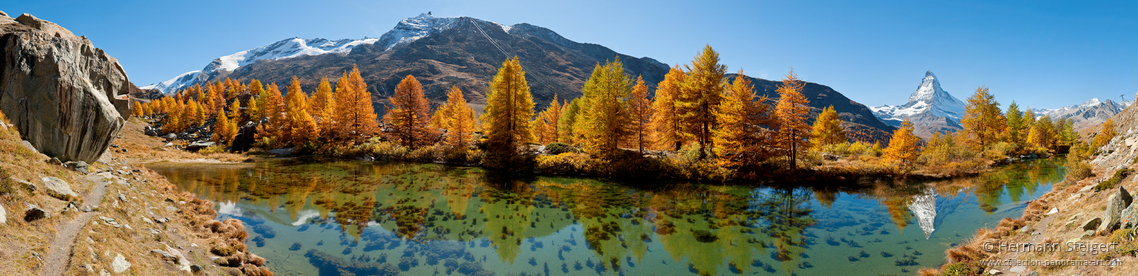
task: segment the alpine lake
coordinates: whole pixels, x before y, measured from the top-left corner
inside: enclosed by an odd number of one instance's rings
[[[231,218],[243,221],[249,234],[249,251],[267,259],[267,265],[277,275],[729,275],[912,275],[921,267],[937,267],[945,262],[944,250],[968,240],[979,227],[994,227],[1002,218],[1019,218],[1028,202],[1051,190],[1065,173],[1061,160],[1045,159],[1009,164],[979,176],[927,182],[863,181],[862,185],[766,185],[751,187],[694,183],[632,184],[591,178],[503,176],[477,168],[411,163],[270,159],[244,164],[208,164],[156,163],[147,165],[183,189],[215,203],[219,221]]]

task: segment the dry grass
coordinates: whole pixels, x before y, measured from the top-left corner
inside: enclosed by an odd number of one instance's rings
[[[65,275],[98,275],[102,271],[112,272],[110,265],[114,257],[121,253],[132,265],[125,275],[150,275],[183,274],[176,265],[150,252],[155,249],[178,248],[190,263],[202,265],[209,275],[272,275],[263,265],[264,259],[244,252],[247,234],[239,221],[227,221],[230,232],[214,232],[202,226],[216,217],[212,202],[196,199],[194,195],[180,190],[160,175],[146,168],[132,164],[155,160],[190,160],[207,158],[216,162],[239,162],[248,158],[242,155],[230,154],[201,155],[172,150],[164,151],[158,150],[164,143],[155,138],[142,135],[142,124],[132,119],[124,129],[122,137],[113,141],[120,147],[109,149],[102,159],[90,165],[93,171],[112,169],[105,195],[92,219],[78,231]],[[103,177],[94,174],[86,176],[46,162],[49,158],[22,146],[19,134],[0,113],[0,152],[0,189],[0,198],[0,203],[7,212],[7,222],[0,225],[0,259],[12,265],[0,265],[0,275],[36,275],[42,272],[49,247],[56,234],[57,227],[78,217],[78,212],[61,213],[67,202],[50,197],[41,188],[33,192],[15,179],[42,185],[39,179],[44,176],[53,176],[66,180],[79,195],[87,195]],[[210,261],[209,245],[219,240],[245,256],[235,267],[217,266]],[[28,223],[23,220],[24,209],[29,203],[45,209],[52,217]],[[107,223],[101,217],[113,219],[120,227]]]
[[[1071,227],[1069,221],[1075,224],[1079,224],[1091,218],[1102,216],[1102,208],[1105,204],[1110,192],[1079,191],[1084,187],[1097,185],[1097,180],[1090,178],[1074,182],[1068,181],[1056,185],[1052,191],[1029,203],[1020,219],[1004,219],[993,229],[979,229],[970,240],[957,247],[946,250],[947,263],[938,270],[922,270],[920,275],[935,275],[948,274],[947,268],[971,267],[980,268],[978,260],[1001,260],[1012,258],[1023,260],[1087,260],[1119,258],[1122,262],[1120,266],[1112,268],[1104,266],[1064,266],[1030,267],[1028,271],[1034,271],[1050,275],[1069,275],[1073,274],[1094,275],[1119,275],[1138,270],[1138,261],[1132,255],[1112,253],[1106,254],[1084,254],[1062,250],[1058,252],[987,252],[983,250],[983,243],[1056,243],[1063,244],[1070,240],[1091,243],[1111,243],[1108,236],[1098,235],[1081,239],[1083,232],[1078,225]],[[1024,226],[1031,226],[1033,232],[1038,231],[1044,235],[1033,235],[1017,231]],[[1118,184],[1132,191],[1135,184],[1129,178]],[[1054,207],[1060,210],[1048,220],[1046,213]],[[1009,267],[995,267],[993,268],[1006,271]],[[978,273],[985,273],[989,268],[984,268]]]

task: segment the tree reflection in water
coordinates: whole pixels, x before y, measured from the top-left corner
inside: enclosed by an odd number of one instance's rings
[[[1016,202],[1035,195],[1040,184],[1060,181],[1063,172],[1053,164],[1037,162],[1013,165],[1014,170],[1001,171],[973,178],[921,183],[896,182],[864,183],[802,187],[756,188],[679,184],[657,189],[636,189],[592,179],[541,177],[527,179],[488,173],[477,169],[425,164],[297,161],[288,159],[239,166],[153,167],[182,188],[219,203],[240,203],[242,220],[272,221],[279,233],[299,232],[304,235],[316,235],[308,226],[337,227],[345,250],[322,249],[321,244],[305,246],[319,248],[329,254],[312,254],[327,263],[349,263],[363,259],[406,264],[398,268],[409,273],[427,273],[434,269],[515,273],[538,269],[571,275],[585,269],[611,273],[633,272],[644,268],[647,274],[671,273],[684,268],[697,274],[760,273],[796,274],[842,271],[839,262],[824,263],[817,255],[826,253],[811,248],[835,246],[837,234],[850,246],[843,251],[861,248],[842,230],[857,226],[859,238],[886,235],[908,227],[913,217],[909,208],[915,195],[931,194],[957,198],[970,189],[981,209],[1000,205],[1005,196]],[[875,200],[877,208],[832,210],[851,197]],[[326,239],[306,236],[301,241],[266,239],[270,247]],[[890,230],[879,227],[891,220],[897,228]],[[482,247],[490,250],[486,256],[474,256]],[[262,251],[271,261],[274,253]],[[883,251],[874,255],[894,255]]]

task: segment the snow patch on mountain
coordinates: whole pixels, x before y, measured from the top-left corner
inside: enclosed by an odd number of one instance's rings
[[[883,121],[892,125],[898,125],[906,118],[919,114],[926,114],[936,117],[944,117],[958,122],[963,115],[965,104],[961,101],[942,89],[938,79],[931,71],[927,71],[921,83],[915,92],[911,94],[907,103],[899,106],[893,106],[887,105],[876,107],[869,107],[877,117]]]
[[[174,87],[184,87],[188,84],[193,83],[201,73],[200,69],[181,74],[169,80],[158,83],[147,85],[139,88],[141,89],[150,90],[169,91],[169,88]]]
[[[446,17],[436,17],[425,13],[418,16],[401,20],[394,28],[381,36],[378,43],[385,51],[390,50],[397,46],[413,42],[424,37],[450,29],[460,20],[460,18]],[[506,31],[509,27],[499,24]]]
[[[294,37],[282,40],[269,45],[239,52],[217,58],[201,70],[184,73],[164,82],[148,85],[142,88],[156,89],[166,93],[171,93],[209,79],[220,74],[231,72],[240,67],[254,63],[260,60],[278,60],[302,56],[330,54],[347,54],[356,46],[376,43],[380,39],[372,38],[330,40],[322,38],[306,39]]]

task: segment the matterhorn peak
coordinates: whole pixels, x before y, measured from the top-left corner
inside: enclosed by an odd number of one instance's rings
[[[964,109],[964,103],[942,89],[939,81],[936,75],[931,71],[926,71],[925,75],[916,90],[910,96],[908,100],[904,105],[898,106],[891,106],[887,105],[878,107],[871,107],[877,117],[883,121],[896,126],[900,124],[904,119],[919,115],[928,115],[922,117],[942,117],[947,119],[954,124],[962,117]]]

